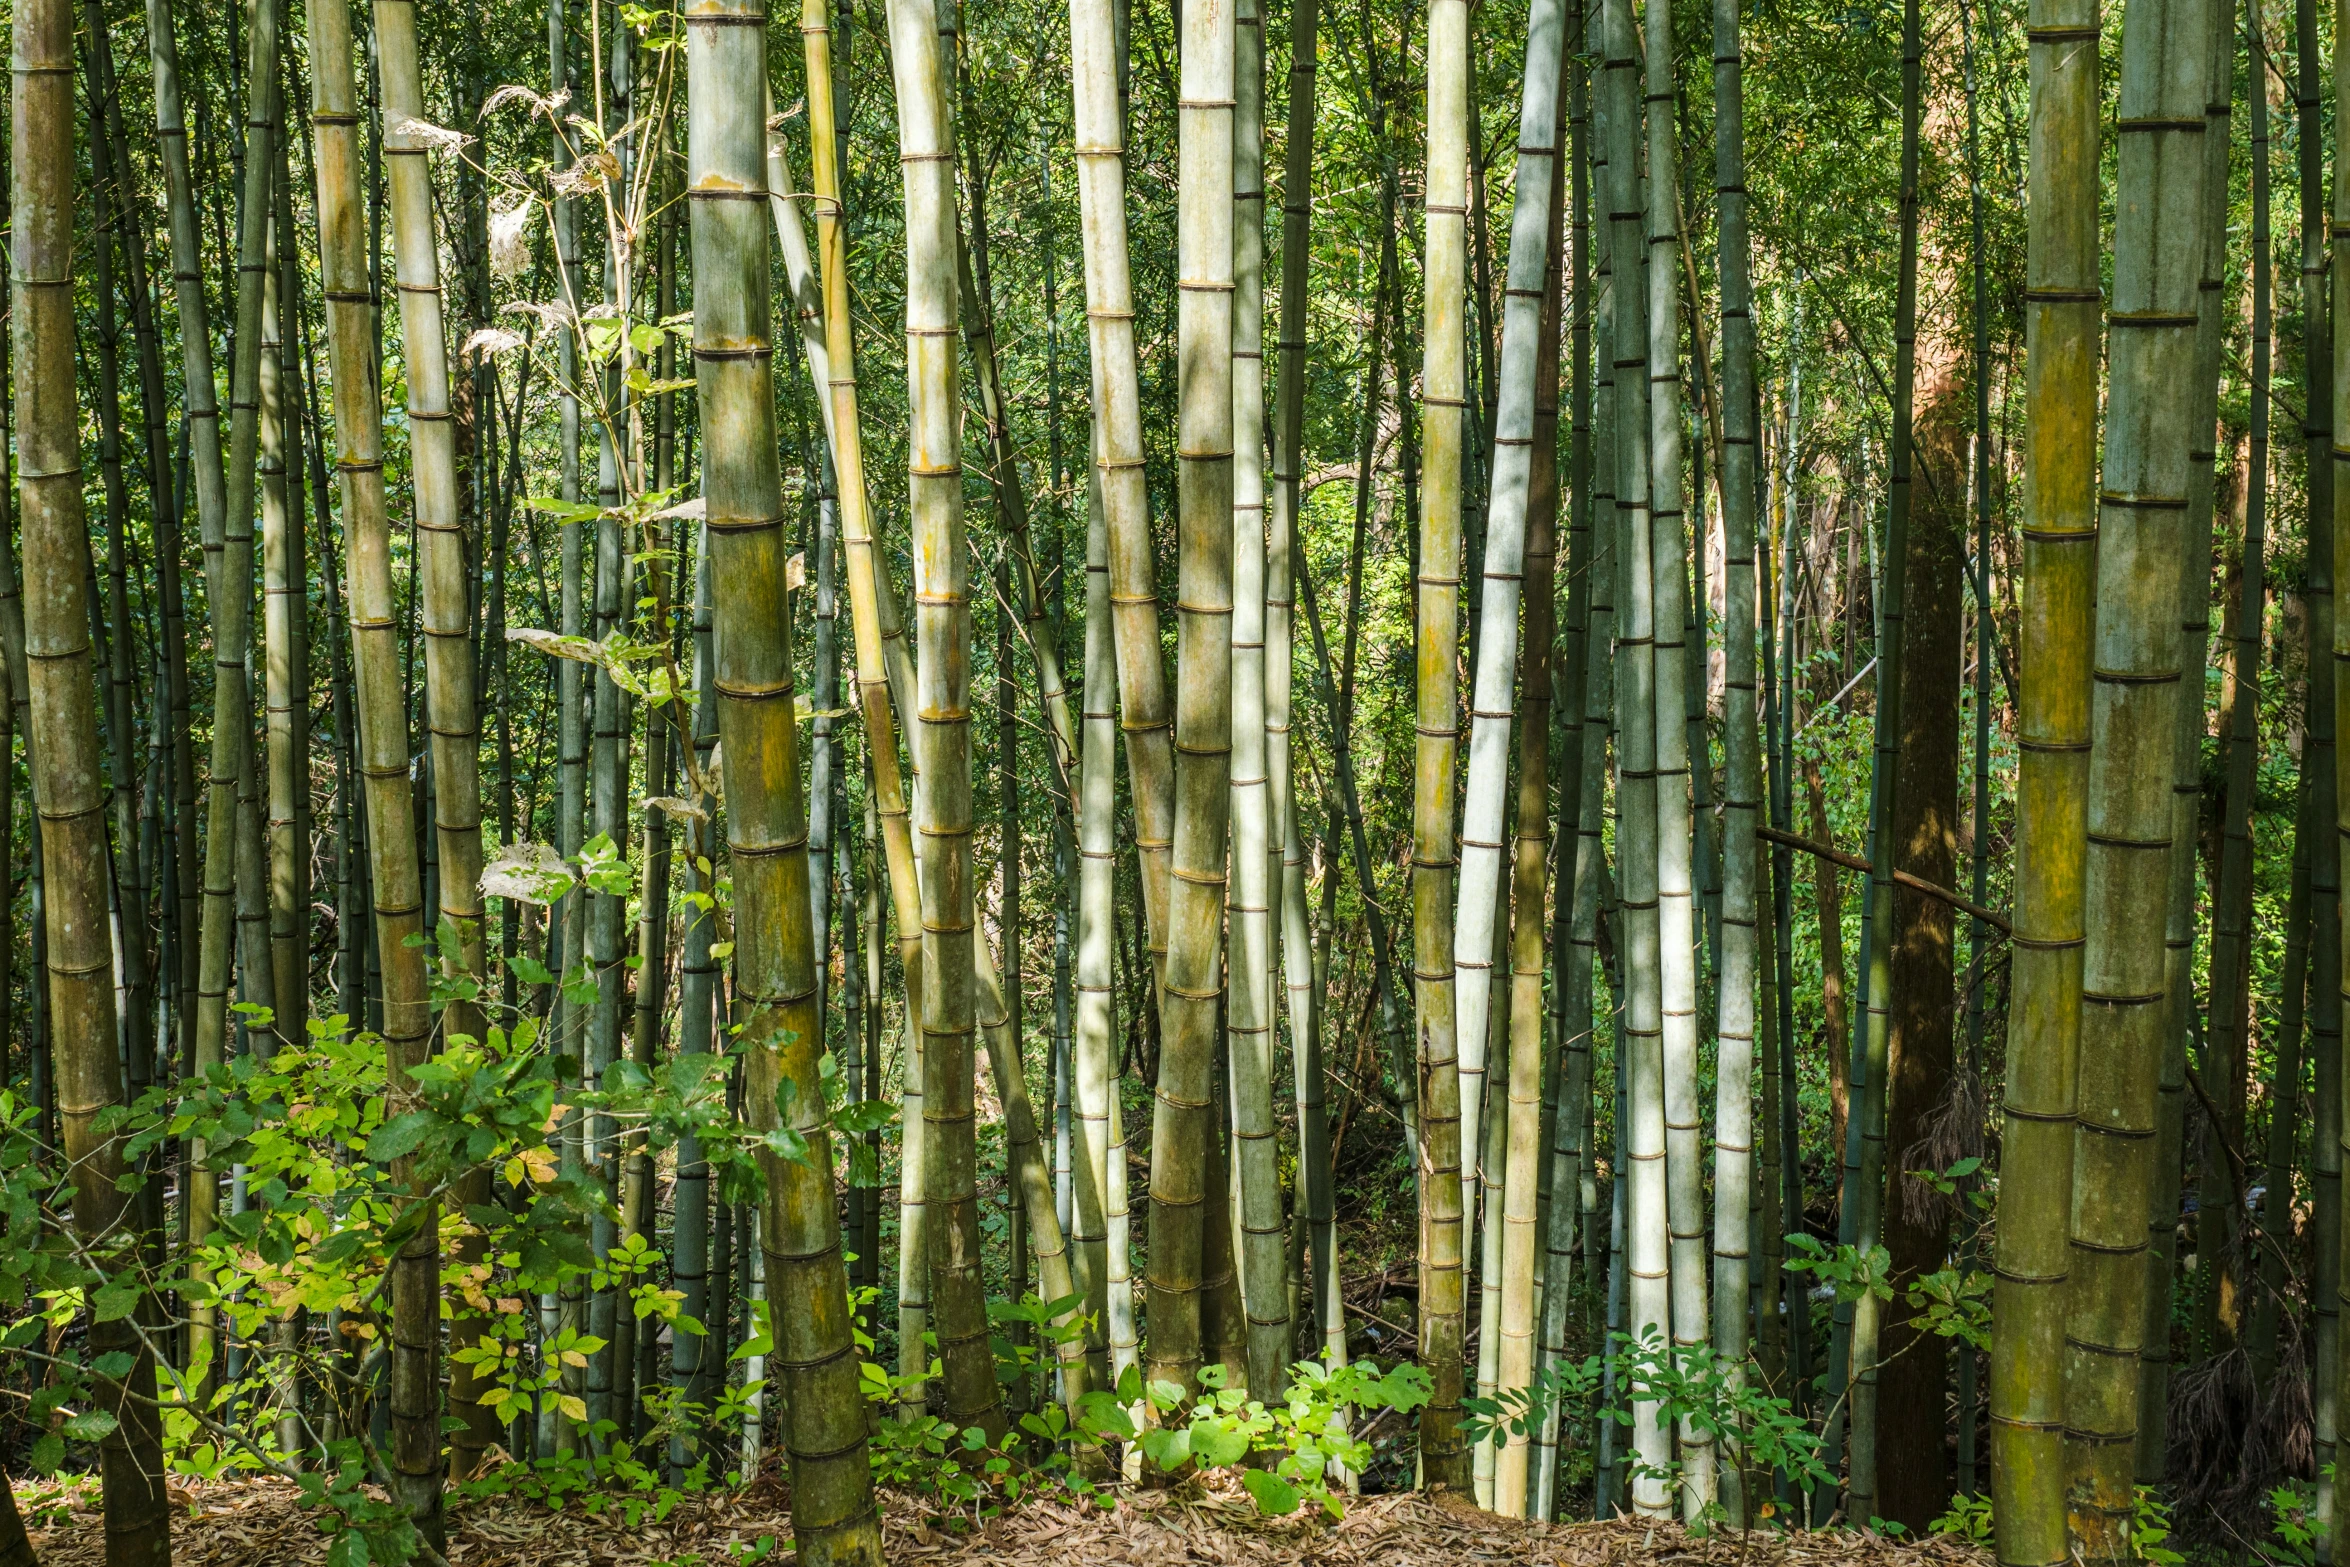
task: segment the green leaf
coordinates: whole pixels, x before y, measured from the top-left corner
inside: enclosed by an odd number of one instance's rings
[[[367,1144],[367,1157],[371,1162],[386,1163],[414,1152],[437,1119],[427,1111],[410,1111],[381,1126]]]
[[[894,1122],[898,1115],[898,1107],[886,1101],[869,1099],[843,1106],[833,1114],[833,1124],[842,1132],[852,1135],[862,1135],[883,1129]]]
[[[1284,1516],[1296,1510],[1303,1500],[1297,1488],[1271,1471],[1250,1470],[1243,1473],[1242,1482],[1255,1501],[1260,1513],[1270,1516]]]
[[[1248,1454],[1250,1443],[1246,1433],[1216,1421],[1201,1421],[1190,1427],[1190,1451],[1202,1465],[1209,1467],[1226,1467],[1238,1462]]]
[[[1155,1428],[1144,1432],[1142,1441],[1145,1454],[1152,1464],[1162,1470],[1173,1470],[1181,1467],[1190,1457],[1191,1434],[1188,1428]]]
[[[806,1166],[812,1162],[806,1137],[790,1127],[779,1127],[764,1134],[762,1141],[769,1150],[784,1160]]]
[[[115,1278],[101,1287],[91,1299],[94,1320],[101,1323],[122,1320],[132,1315],[138,1305],[139,1293],[136,1283],[128,1278]]]
[[[62,1434],[74,1441],[91,1442],[100,1441],[118,1429],[119,1421],[113,1413],[102,1409],[92,1409],[72,1416],[62,1423]]]
[[[599,516],[599,509],[594,505],[546,497],[530,497],[524,501],[525,509],[553,518],[562,523],[578,522]]]
[[[340,1264],[358,1253],[366,1242],[366,1234],[361,1230],[355,1228],[337,1231],[318,1244],[314,1250],[315,1259],[326,1264]]]
[[[44,1433],[35,1441],[30,1458],[31,1467],[36,1473],[47,1475],[55,1473],[64,1461],[66,1449],[64,1439],[56,1433]]]
[[[369,1567],[370,1556],[365,1535],[355,1531],[346,1531],[335,1538],[327,1559],[327,1567]]]

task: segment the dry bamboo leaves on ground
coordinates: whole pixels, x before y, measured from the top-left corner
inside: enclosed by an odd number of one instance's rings
[[[1294,1562],[1322,1567],[1447,1567],[1486,1562],[1542,1567],[1632,1567],[1636,1563],[1672,1563],[1695,1567],[1989,1567],[1987,1551],[1949,1538],[1907,1545],[1852,1531],[1691,1538],[1678,1526],[1630,1522],[1560,1525],[1505,1520],[1444,1494],[1400,1493],[1361,1500],[1339,1523],[1261,1519],[1245,1492],[1226,1475],[1204,1485],[1126,1496],[1112,1512],[1048,1502],[1027,1504],[974,1530],[947,1526],[921,1499],[885,1494],[887,1555],[892,1563],[990,1562],[1012,1567],[1172,1567]],[[463,1567],[726,1567],[730,1545],[772,1540],[766,1560],[783,1561],[790,1539],[789,1493],[772,1477],[739,1494],[688,1499],[661,1521],[629,1526],[619,1511],[550,1513],[534,1504],[502,1501],[451,1508],[449,1560]],[[328,1543],[292,1485],[272,1478],[171,1487],[175,1561],[182,1567],[308,1567],[325,1562]],[[47,1567],[97,1567],[104,1550],[95,1489],[23,1484],[18,1494],[29,1516],[46,1521],[32,1536]]]

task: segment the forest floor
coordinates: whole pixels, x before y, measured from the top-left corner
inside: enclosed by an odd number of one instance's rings
[[[1628,1522],[1549,1525],[1502,1520],[1455,1498],[1412,1491],[1363,1499],[1341,1521],[1263,1520],[1238,1486],[1128,1495],[1110,1512],[1042,1502],[1019,1507],[974,1529],[942,1529],[934,1505],[887,1495],[887,1559],[904,1567],[971,1562],[1013,1567],[1243,1567],[1281,1562],[1330,1567],[1466,1567],[1477,1562],[1535,1567],[1624,1567],[1652,1563],[1684,1567],[1989,1567],[1989,1552],[1949,1538],[1904,1545],[1854,1531],[1691,1538],[1676,1526]],[[790,1558],[788,1494],[771,1478],[739,1494],[687,1500],[660,1522],[628,1527],[613,1513],[600,1518],[513,1501],[473,1503],[453,1512],[452,1567],[726,1567],[743,1558],[777,1565]],[[308,1567],[325,1562],[326,1544],[291,1483],[264,1478],[173,1488],[175,1567]],[[20,1501],[40,1524],[32,1538],[47,1567],[101,1567],[104,1542],[94,1492],[19,1485]]]

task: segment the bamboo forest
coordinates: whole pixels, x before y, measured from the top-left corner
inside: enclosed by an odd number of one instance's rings
[[[0,370],[0,1567],[1153,1563],[2317,1567],[2350,1510],[2345,889],[2350,632],[2332,583],[2349,538],[2350,2],[2296,0],[1004,0],[214,0],[7,0],[7,324]]]

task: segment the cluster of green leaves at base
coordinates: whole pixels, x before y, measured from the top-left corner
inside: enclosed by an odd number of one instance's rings
[[[1356,1412],[1391,1408],[1406,1414],[1426,1404],[1433,1388],[1428,1372],[1408,1362],[1384,1370],[1369,1360],[1333,1366],[1325,1361],[1301,1361],[1292,1366],[1289,1387],[1281,1400],[1270,1405],[1228,1385],[1224,1366],[1204,1365],[1198,1374],[1205,1392],[1187,1407],[1180,1387],[1156,1380],[1145,1389],[1161,1422],[1140,1435],[1145,1458],[1162,1470],[1235,1468],[1261,1514],[1282,1517],[1312,1503],[1333,1519],[1343,1516],[1343,1475],[1363,1472],[1372,1456],[1370,1447],[1351,1433]]]
[[[1112,1442],[1132,1440],[1133,1428],[1117,1398],[1098,1389],[1082,1394],[1076,1419],[1055,1402],[1023,1413],[1002,1438],[992,1442],[982,1426],[958,1427],[952,1420],[928,1412],[922,1401],[943,1370],[934,1353],[918,1374],[896,1375],[871,1358],[877,1344],[861,1325],[880,1292],[867,1286],[854,1291],[861,1392],[873,1409],[872,1470],[877,1485],[937,1496],[976,1519],[994,1515],[1007,1505],[1040,1496],[1112,1506],[1100,1480],[1109,1467],[1105,1455]],[[1027,1325],[1026,1343],[1005,1331],[990,1335],[999,1386],[1031,1385],[1045,1351],[1079,1343],[1087,1326],[1076,1295],[1045,1303],[1032,1294],[1017,1303],[990,1301],[988,1314],[998,1326]],[[749,1350],[767,1353],[764,1316]],[[924,1334],[924,1347],[935,1352],[936,1334]]]
[[[1343,1515],[1343,1477],[1367,1466],[1371,1450],[1349,1433],[1358,1412],[1386,1408],[1407,1412],[1427,1403],[1431,1379],[1418,1365],[1297,1363],[1283,1400],[1269,1406],[1228,1385],[1221,1365],[1201,1368],[1202,1397],[1188,1400],[1181,1388],[1126,1367],[1114,1388],[1083,1391],[1074,1414],[1053,1401],[1021,1414],[1001,1439],[926,1411],[919,1402],[942,1370],[934,1357],[920,1373],[899,1376],[867,1358],[862,1365],[862,1389],[875,1414],[871,1459],[876,1483],[907,1492],[941,1497],[978,1520],[1024,1499],[1047,1496],[1110,1508],[1113,1445],[1139,1445],[1148,1463],[1170,1473],[1234,1468],[1262,1515],[1286,1516],[1311,1503],[1333,1519]],[[1025,1342],[1000,1331],[992,1336],[1000,1383],[1029,1383],[1046,1361],[1079,1342],[1087,1326],[1076,1296],[1048,1303],[1031,1296],[1018,1303],[990,1303],[991,1318],[1001,1326],[1026,1324]],[[858,1345],[869,1356],[874,1342],[860,1330]],[[1156,1420],[1138,1425],[1146,1405]],[[859,1291],[860,1308],[877,1292]]]
[[[97,1380],[129,1373],[133,1358],[117,1351],[86,1364],[80,1345],[66,1333],[87,1302],[107,1321],[121,1320],[136,1310],[137,1292],[128,1282],[113,1282],[99,1262],[121,1263],[122,1243],[95,1254],[79,1248],[69,1228],[51,1221],[72,1200],[62,1161],[44,1162],[38,1137],[39,1105],[0,1086],[0,1312],[26,1311],[0,1333],[0,1351],[40,1354],[47,1372],[21,1415],[26,1428],[38,1432],[30,1456],[33,1471],[53,1475],[65,1461],[69,1443],[92,1444],[113,1433],[119,1423],[110,1411],[92,1406]]]
[[[566,1495],[612,1496],[628,1511],[667,1510],[648,1469],[587,1425],[583,1401],[562,1389],[563,1372],[604,1347],[574,1331],[537,1343],[535,1297],[570,1287],[620,1291],[636,1319],[702,1335],[665,1279],[662,1254],[634,1235],[599,1258],[588,1242],[595,1217],[618,1218],[603,1183],[556,1152],[566,1117],[594,1115],[655,1153],[695,1136],[722,1202],[757,1202],[763,1185],[760,1154],[814,1163],[817,1127],[863,1133],[895,1113],[888,1105],[843,1103],[841,1072],[828,1056],[819,1066],[820,1106],[796,1117],[791,1079],[777,1092],[778,1127],[759,1132],[726,1107],[729,1054],[679,1055],[654,1071],[620,1060],[597,1085],[581,1084],[578,1060],[548,1052],[538,1018],[502,1012],[460,962],[468,933],[448,922],[411,942],[438,955],[431,999],[436,1013],[461,1000],[492,1011],[479,1036],[445,1033],[431,1059],[412,1068],[400,1112],[389,1117],[385,1042],[339,1016],[309,1020],[301,1042],[241,1054],[100,1115],[93,1133],[122,1138],[126,1193],[158,1178],[166,1145],[177,1142],[223,1179],[241,1170],[244,1202],[219,1214],[211,1234],[146,1259],[130,1230],[85,1243],[71,1224],[66,1160],[39,1142],[36,1107],[0,1092],[0,1312],[14,1313],[0,1348],[41,1354],[51,1372],[27,1415],[38,1430],[31,1468],[52,1475],[117,1427],[101,1385],[132,1370],[132,1356],[116,1352],[88,1365],[72,1325],[86,1312],[101,1323],[130,1318],[150,1291],[214,1310],[226,1333],[258,1345],[299,1313],[339,1314],[340,1342],[253,1355],[242,1378],[217,1377],[209,1348],[184,1370],[158,1363],[167,1464],[199,1479],[292,1468],[269,1415],[300,1380],[348,1395],[364,1385],[383,1346],[389,1263],[422,1229],[433,1226],[457,1331],[450,1357],[482,1378],[482,1402],[501,1422],[551,1403],[579,1426],[593,1459],[505,1477],[558,1506]],[[344,1560],[398,1567],[410,1551],[400,1522],[371,1520],[357,1479],[314,1498]],[[333,1465],[383,1480],[383,1460],[361,1437],[324,1445]],[[667,1427],[695,1418],[738,1419],[746,1390],[729,1389],[719,1410],[656,1412]],[[504,1181],[503,1201],[455,1202],[469,1175],[485,1170]],[[275,1021],[266,1006],[237,1007],[254,1040],[269,1040]],[[565,996],[584,1007],[597,998],[592,977],[566,975]],[[555,978],[519,955],[511,963],[526,985]],[[595,869],[619,892],[634,878],[620,863]],[[341,1361],[344,1349],[363,1357],[358,1376]]]
[[[1640,1390],[1642,1407],[1654,1406],[1658,1422],[1690,1432],[1709,1445],[1736,1444],[1752,1468],[1783,1472],[1799,1490],[1827,1483],[1820,1438],[1787,1399],[1772,1392],[1742,1366],[1727,1364],[1707,1345],[1673,1345],[1653,1326],[1644,1337],[1617,1332],[1607,1355],[1551,1362],[1523,1389],[1499,1389],[1494,1396],[1464,1398],[1463,1434],[1473,1442],[1534,1439],[1555,1409],[1564,1428],[1559,1437],[1588,1445],[1594,1422],[1605,1419],[1629,1428],[1636,1419],[1629,1400],[1620,1396],[1604,1406],[1598,1396],[1604,1387]],[[1671,1483],[1678,1479],[1677,1464],[1649,1468],[1633,1457],[1635,1474]],[[1703,1536],[1720,1518],[1694,1519],[1692,1531]]]
[[[2327,1463],[2316,1482],[2288,1480],[2271,1489],[2268,1497],[2278,1554],[2301,1567],[2314,1567],[2325,1555],[2325,1544],[2331,1537],[2331,1520],[2319,1510],[2320,1492],[2332,1489],[2335,1466]]]

